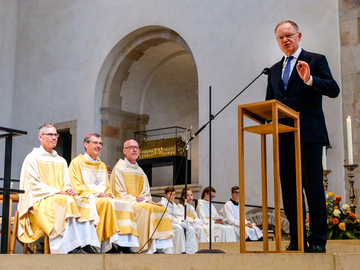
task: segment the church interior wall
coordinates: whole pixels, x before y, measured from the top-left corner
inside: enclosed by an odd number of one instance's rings
[[[8,127],[11,123],[12,99],[14,82],[14,78],[16,45],[17,6],[17,1],[10,1],[1,0],[0,3],[0,73],[0,87],[1,91],[0,108],[0,118],[1,126]]]
[[[3,127],[11,128],[11,121],[13,93],[15,70],[16,37],[17,15],[17,1],[12,1],[0,0],[0,126]],[[0,154],[0,177],[2,178],[4,173],[4,155]],[[5,153],[5,139],[0,140],[0,153]]]
[[[102,102],[107,76],[115,59],[108,61],[110,57],[118,55],[119,51],[112,51],[120,41],[119,50],[141,34],[137,30],[147,32],[145,28],[154,26],[170,29],[178,34],[190,48],[194,66],[189,68],[196,69],[198,97],[198,127],[209,121],[208,88],[212,87],[212,113],[217,112],[266,67],[280,60],[282,56],[274,36],[274,27],[281,20],[290,18],[298,23],[304,35],[300,44],[306,50],[319,52],[327,56],[334,78],[341,84],[338,6],[337,0],[301,1],[290,0],[265,1],[224,1],[210,0],[205,3],[190,1],[135,1],[130,2],[109,0],[104,2],[82,1],[20,1],[18,9],[15,70],[15,82],[11,115],[13,127],[29,131],[29,135],[19,139],[14,146],[14,173],[19,175],[22,161],[32,148],[39,145],[36,128],[46,121],[56,123],[77,120],[77,155],[83,152],[82,141],[84,136],[90,132],[102,132]],[[228,199],[230,187],[237,184],[238,179],[237,105],[265,100],[266,78],[264,75],[212,122],[212,175],[213,185],[218,191],[216,200],[224,201]],[[345,178],[342,163],[338,161],[343,159],[343,149],[341,97],[333,100],[324,97],[324,106],[332,148],[328,153],[329,166],[333,171],[329,180],[331,186],[344,193],[344,181],[334,181]],[[246,203],[251,204],[260,204],[258,159],[259,139],[249,135],[245,140],[249,151],[246,161]],[[199,150],[199,182],[205,187],[208,182],[208,127],[194,140]],[[156,86],[161,84],[161,77],[154,77],[154,86],[149,88],[141,110],[134,112],[139,116],[152,106],[148,95],[164,94]],[[148,127],[160,125],[160,115],[165,113],[158,111],[153,119],[149,117]],[[174,121],[183,125],[189,124],[186,119]],[[189,62],[186,54],[177,58]],[[193,111],[189,115],[192,119],[197,112]],[[173,108],[164,107],[165,112]],[[322,10],[320,20],[318,10]],[[184,76],[190,70],[184,70]],[[269,163],[269,172],[273,166]],[[163,105],[169,100],[165,99]]]

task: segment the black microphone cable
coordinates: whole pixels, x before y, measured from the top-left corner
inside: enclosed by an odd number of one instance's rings
[[[192,136],[190,138],[185,144],[185,149],[184,154],[185,154],[187,150],[186,149],[191,141],[192,140],[214,119],[218,115],[229,105],[240,95],[251,85],[263,74],[268,75],[270,72],[270,68],[264,68],[262,72],[252,81],[238,94],[229,102],[214,116],[212,116],[210,120],[205,124]],[[149,239],[146,242],[138,251],[137,253],[140,253],[152,238],[156,231],[166,212],[168,208],[169,203],[169,199],[167,203],[167,204],[158,223]],[[182,163],[184,159],[181,159],[180,162],[175,178],[173,182],[173,188],[175,187],[178,177]],[[187,199],[187,194],[185,194],[185,202]],[[186,212],[186,208],[185,206],[185,210]],[[187,156],[186,154],[185,157]]]
[[[158,223],[153,232],[149,238],[146,242],[137,252],[139,255],[144,248],[152,238],[160,224],[164,216],[167,211],[168,207],[170,201],[168,200],[163,213],[162,214]],[[172,187],[175,189],[174,187],[175,187],[178,177],[182,163],[184,159],[181,159],[180,162],[179,166],[177,170],[177,172],[174,179]],[[187,145],[185,142],[185,147],[187,147]],[[186,152],[186,148],[184,152],[185,154]]]

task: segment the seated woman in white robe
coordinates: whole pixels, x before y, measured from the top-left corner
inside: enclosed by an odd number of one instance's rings
[[[237,241],[240,241],[240,229],[239,206],[239,186],[234,186],[231,190],[231,194],[232,198],[225,204],[220,213],[225,219],[226,217],[226,222],[232,226],[234,230],[236,235]],[[255,224],[250,222],[245,219],[245,233],[246,231],[245,239],[253,241],[262,240],[263,233]]]
[[[219,216],[217,211],[213,204],[211,204],[211,218],[212,224],[211,222],[212,231],[211,235],[212,239],[216,242],[236,242],[236,238],[235,233],[231,226],[223,223],[225,219],[221,216]],[[196,209],[196,212],[204,224],[205,225],[209,225],[210,215],[209,216],[210,199],[210,195],[212,201],[216,195],[216,190],[213,188],[211,188],[211,196],[210,193],[210,187],[208,187],[203,190],[202,194],[201,199],[198,200],[198,205]]]
[[[198,249],[198,243],[196,237],[196,233],[193,227],[189,226],[189,222],[180,212],[177,205],[174,203],[175,195],[176,195],[174,187],[166,187],[164,197],[161,198],[161,205],[167,207],[174,233],[174,237],[172,238],[174,247],[171,253],[180,254],[184,253],[191,254],[195,253]],[[186,232],[186,237],[185,234],[184,229]]]
[[[183,189],[180,197],[178,207],[180,212],[184,217],[185,210],[186,212],[186,218],[189,222],[189,225],[193,227],[195,229],[198,242],[209,242],[209,235],[206,230],[207,229],[208,231],[208,226],[204,225],[197,215],[195,209],[191,204],[193,200],[193,194],[191,190],[187,189],[187,199],[185,202],[185,189]]]

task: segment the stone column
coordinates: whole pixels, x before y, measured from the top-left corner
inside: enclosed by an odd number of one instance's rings
[[[359,164],[360,160],[360,86],[360,19],[360,2],[357,0],[339,0],[339,13],[340,29],[341,51],[341,77],[342,81],[341,88],[343,115],[344,148],[345,154],[344,156],[347,157],[346,124],[345,119],[350,115],[352,119],[354,164]],[[358,206],[360,191],[360,170],[354,170],[355,177],[354,190],[357,196],[354,202]],[[348,202],[350,186],[347,179],[345,179],[347,195],[346,199]],[[348,163],[347,158],[345,158],[345,164]],[[344,175],[346,177],[347,170]]]

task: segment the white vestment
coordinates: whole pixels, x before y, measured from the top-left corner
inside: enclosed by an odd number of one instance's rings
[[[222,216],[226,218],[227,223],[231,225],[232,226],[234,230],[236,235],[237,241],[240,241],[240,226],[239,209],[239,205],[235,205],[232,201],[228,201],[221,210],[220,213]],[[247,226],[245,226],[245,230],[246,234],[245,239],[249,237],[249,239],[255,241],[262,237],[263,235],[262,231],[253,223],[253,228],[251,228]],[[245,224],[249,223],[248,222],[245,218]]]
[[[20,189],[25,190],[25,193],[20,195],[18,207],[19,213],[19,221],[18,236],[21,241],[25,243],[31,243],[35,241],[44,233],[49,236],[50,250],[52,254],[65,254],[78,247],[83,247],[89,244],[99,249],[100,245],[94,225],[96,218],[93,214],[93,210],[87,198],[82,198],[59,194],[59,192],[72,188],[69,178],[68,169],[66,161],[61,157],[54,150],[50,153],[41,148],[34,148],[32,152],[28,154],[23,163],[20,178]]]
[[[106,165],[98,157],[96,162],[88,160],[85,155],[80,155],[71,161],[69,168],[70,179],[75,190],[79,196],[90,197],[94,197],[94,202],[95,202],[99,217],[99,223],[97,227],[97,232],[101,246],[101,252],[105,253],[113,248],[113,244],[124,247],[128,247],[139,248],[137,227],[133,211],[129,202],[119,198],[114,198],[108,178]],[[101,191],[102,192],[110,195],[113,197],[97,197]]]
[[[173,248],[173,253],[178,254],[184,253],[191,254],[195,253],[198,249],[198,243],[196,237],[196,233],[193,227],[188,225],[185,230],[186,230],[186,238],[185,236],[183,227],[180,225],[184,219],[179,210],[177,205],[174,203],[170,203],[166,198],[162,197],[161,200],[161,204],[167,208],[170,218],[174,233],[173,242],[174,247]]]
[[[173,235],[173,231],[168,213],[165,210],[163,206],[156,205],[144,202],[137,202],[137,196],[141,195],[147,200],[152,200],[150,192],[150,186],[146,175],[142,169],[137,164],[131,164],[127,161],[120,159],[113,169],[110,179],[111,189],[115,196],[124,198],[130,202],[135,215],[139,236],[140,251],[145,251],[150,254],[157,252],[163,252],[168,248],[172,248],[173,244],[172,239]]]
[[[212,203],[211,205],[211,216],[212,224],[211,222],[212,230],[212,239],[214,239],[216,243],[217,242],[236,242],[236,238],[235,233],[231,226],[229,225],[223,225],[215,222],[214,220],[219,216],[216,209]],[[209,202],[205,200],[199,199],[198,201],[198,205],[196,209],[196,213],[197,213],[199,218],[203,221],[204,225],[209,225],[209,219],[210,221],[209,214]]]
[[[186,217],[189,221],[189,225],[193,227],[194,228],[196,232],[196,236],[199,243],[204,242],[209,242],[209,235],[206,230],[205,228],[208,228],[208,226],[204,226],[203,222],[199,219],[197,215],[194,207],[190,204],[186,202],[185,201],[186,205],[187,213]],[[184,216],[185,206],[179,203],[178,206],[180,212],[182,216]]]

